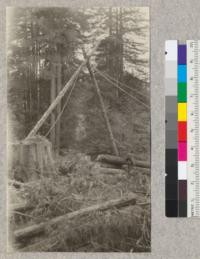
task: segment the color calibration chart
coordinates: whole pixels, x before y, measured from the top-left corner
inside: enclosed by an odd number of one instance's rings
[[[176,40],[170,40],[165,42],[165,122],[166,128],[165,126],[166,176],[165,182],[166,204],[166,217],[191,217],[200,216],[200,130],[200,45],[200,41],[196,40],[188,40],[185,44],[181,44]]]

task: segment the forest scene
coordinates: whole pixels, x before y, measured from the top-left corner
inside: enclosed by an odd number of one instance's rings
[[[122,8],[118,7],[79,9],[48,7],[43,8],[7,8],[6,30],[7,42],[8,147],[8,205],[9,251],[49,252],[151,252],[151,218],[150,109],[149,56],[149,11],[147,7]]]

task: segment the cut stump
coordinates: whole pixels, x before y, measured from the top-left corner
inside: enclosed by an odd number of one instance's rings
[[[52,149],[52,145],[46,138],[39,136],[35,136],[18,142],[9,144],[9,170],[11,173],[10,178],[18,181],[23,182],[33,181],[39,179],[42,175],[47,173],[50,174],[56,171],[55,163],[53,158]]]

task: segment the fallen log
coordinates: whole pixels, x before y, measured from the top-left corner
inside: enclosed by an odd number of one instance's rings
[[[117,166],[121,166],[126,165],[131,163],[134,167],[138,167],[150,169],[150,163],[148,162],[143,161],[139,160],[135,160],[128,158],[126,159],[118,156],[108,155],[101,154],[100,156],[99,154],[96,160],[97,162],[101,162],[102,164],[111,165],[110,167],[112,167],[112,165]]]
[[[133,162],[133,166],[137,167],[148,168],[150,169],[150,164],[147,162],[136,160],[134,161]]]
[[[47,222],[43,222],[41,223],[32,225],[15,231],[13,236],[17,239],[22,239],[24,238],[33,236],[46,231],[46,226],[53,226],[62,222],[65,220],[70,220],[76,217],[86,215],[91,212],[100,211],[104,211],[110,209],[114,207],[119,208],[124,207],[130,205],[135,205],[136,203],[136,199],[137,195],[133,194],[131,196],[120,198],[122,199],[117,199],[108,201],[101,204],[95,205],[85,208],[60,216],[56,217],[52,219]]]
[[[122,167],[122,165],[117,165],[106,163],[100,162],[99,164],[101,168],[108,168],[121,169]]]
[[[28,210],[33,209],[33,206],[31,204],[23,203],[18,203],[14,204],[11,204],[9,208],[9,209],[12,213],[13,211],[24,212]]]
[[[126,174],[126,171],[121,169],[109,168],[100,168],[99,173],[106,174]]]
[[[111,155],[105,154],[107,155],[101,154],[102,155],[98,155],[97,159],[95,160],[99,162],[112,164],[117,165],[122,165],[128,163],[125,161],[127,160],[123,158],[118,156]]]

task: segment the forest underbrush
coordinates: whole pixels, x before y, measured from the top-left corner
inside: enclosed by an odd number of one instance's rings
[[[23,183],[17,187],[15,182],[9,186],[11,203],[16,202],[16,196],[19,201],[26,201],[27,206],[32,208],[23,213],[19,212],[14,213],[11,218],[11,223],[13,231],[29,226],[43,222],[47,222],[45,232],[37,236],[20,240],[20,242],[13,244],[20,250],[29,251],[77,251],[84,252],[88,251],[99,252],[108,252],[112,251],[121,252],[129,252],[150,251],[150,175],[142,173],[139,169],[133,168],[120,174],[101,173],[99,164],[95,160],[91,160],[90,156],[72,150],[62,152],[62,156],[57,157],[56,161],[57,173],[50,175],[42,176],[39,180],[27,183]],[[101,204],[110,200],[129,196],[133,194],[137,196],[137,201],[135,205],[130,205],[123,208],[117,208],[113,207],[104,211],[99,210],[75,217],[70,220],[64,220],[59,224],[53,226],[48,226],[48,220],[63,215],[98,204]]]

